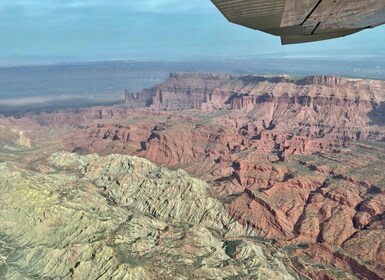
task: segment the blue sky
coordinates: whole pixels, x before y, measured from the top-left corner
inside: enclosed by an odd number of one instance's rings
[[[362,32],[342,39],[299,45],[281,46],[279,38],[232,24],[226,21],[209,0],[37,0],[0,0],[0,59],[15,57],[49,57],[53,58],[64,57],[82,60],[87,59],[99,60],[114,59],[175,59],[217,57],[240,57],[257,55],[303,57],[325,57],[336,54],[348,57],[364,57],[382,52],[385,42],[385,26]]]

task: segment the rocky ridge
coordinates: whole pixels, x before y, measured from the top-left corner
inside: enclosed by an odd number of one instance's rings
[[[265,279],[301,279],[289,265],[283,253],[273,256],[272,245],[267,246],[251,239],[253,235],[228,215],[221,203],[209,195],[209,186],[203,181],[190,177],[183,170],[172,171],[158,167],[143,159],[128,156],[112,155],[104,158],[96,155],[82,156],[68,153],[56,153],[51,156],[45,170],[40,172],[19,168],[12,164],[0,164],[1,180],[0,217],[2,221],[0,228],[0,276],[9,279],[43,278],[48,279],[172,279],[176,277],[183,279],[199,278],[210,279],[237,277]]]

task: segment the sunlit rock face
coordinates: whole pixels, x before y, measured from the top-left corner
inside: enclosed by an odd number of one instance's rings
[[[251,108],[251,104],[277,100],[283,97],[282,101],[297,103],[308,106],[331,103],[352,101],[354,103],[365,102],[383,102],[385,98],[382,92],[385,87],[385,81],[373,80],[353,79],[331,76],[310,76],[295,79],[288,76],[236,75],[190,73],[174,73],[163,83],[137,93],[125,93],[126,103],[134,107],[142,107],[149,106],[155,108],[169,110],[202,109],[217,109],[222,107],[227,103],[232,103],[232,108],[236,109],[245,108]],[[319,96],[328,98],[319,100]]]

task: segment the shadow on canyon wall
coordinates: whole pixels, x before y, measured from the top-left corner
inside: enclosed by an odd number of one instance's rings
[[[373,105],[373,110],[368,113],[368,115],[371,120],[370,125],[377,125],[384,126],[385,124],[385,102],[381,102],[378,104]]]

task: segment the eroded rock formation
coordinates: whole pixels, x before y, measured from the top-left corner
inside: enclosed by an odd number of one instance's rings
[[[307,77],[298,81],[286,76],[237,76],[181,73],[171,75],[168,81],[136,96],[127,93],[127,98],[133,98],[127,106],[97,108],[30,115],[12,123],[20,125],[24,121],[34,125],[41,136],[40,141],[53,150],[63,149],[81,154],[96,153],[107,155],[118,153],[137,155],[146,158],[159,165],[182,169],[208,183],[210,192],[219,201],[230,219],[243,226],[247,234],[272,241],[283,250],[297,272],[313,279],[354,279],[385,279],[384,253],[385,219],[384,191],[385,173],[384,81],[356,80],[334,77]],[[39,157],[33,150],[36,143],[31,134],[21,126],[16,129],[26,131],[25,137],[31,139],[31,149],[14,152],[9,158],[15,161],[19,158],[35,164]],[[131,203],[130,197],[126,196],[120,180],[113,182],[112,203]],[[153,200],[154,208],[139,209],[156,215],[171,215],[163,204]],[[232,256],[243,256],[239,251],[230,249],[239,239],[225,240]],[[98,172],[93,179],[107,180],[110,175]],[[43,138],[48,135],[57,136],[57,142],[48,142]],[[248,236],[239,248],[247,249],[250,241]],[[36,169],[46,171],[51,167],[37,165]],[[134,108],[139,105],[151,108]]]
[[[270,101],[274,98],[278,99],[282,97],[288,101],[309,106],[318,106],[319,104],[334,103],[342,101],[355,103],[364,102],[379,102],[384,101],[382,91],[385,87],[385,82],[376,80],[351,79],[331,76],[308,76],[302,79],[294,79],[288,76],[231,75],[188,73],[173,73],[165,82],[150,89],[146,89],[136,94],[126,92],[126,102],[135,107],[151,106],[158,109],[174,110],[183,109],[203,109],[223,107],[227,102],[232,104],[233,109],[248,108],[252,104]]]
[[[0,164],[1,180],[0,216],[1,220],[0,229],[1,242],[0,259],[0,277],[7,279],[28,279],[39,278],[62,279],[148,279],[195,278],[206,279],[235,277],[239,278],[278,279],[299,279],[299,275],[287,261],[285,255],[274,247],[252,239],[253,234],[247,233],[246,229],[230,217],[221,203],[209,195],[209,186],[201,180],[190,177],[183,170],[173,171],[155,166],[146,160],[134,157],[114,155],[103,158],[93,155],[82,157],[75,154],[57,153],[49,157],[48,173],[22,169],[10,164]],[[274,252],[282,255],[273,256]]]
[[[352,141],[385,138],[384,134],[377,131],[372,125],[381,122],[381,116],[385,116],[383,109],[385,82],[381,81],[352,79],[328,76],[309,76],[302,79],[294,80],[287,76],[252,76],[175,73],[166,82],[137,94],[136,98],[127,98],[133,105],[137,99],[140,108],[144,104],[156,110],[175,110],[196,109],[206,111],[229,108],[233,110],[246,110],[249,121],[245,124],[247,132],[260,141],[274,142],[273,146],[279,145],[278,149],[281,154],[300,154],[332,149],[343,146]]]

